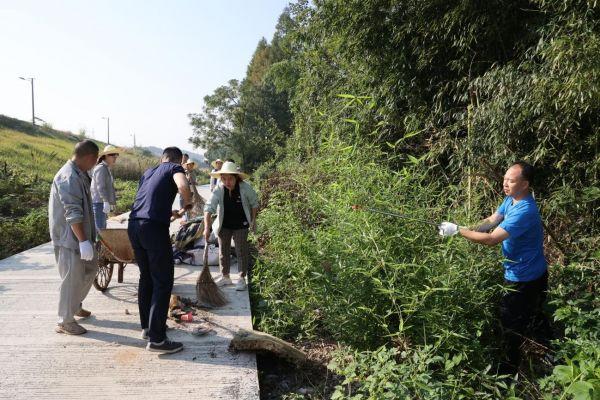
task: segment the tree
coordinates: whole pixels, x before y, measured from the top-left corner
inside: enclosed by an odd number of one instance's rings
[[[209,157],[234,158],[246,170],[253,170],[274,155],[277,148],[283,145],[292,132],[291,123],[292,119],[289,104],[289,91],[276,85],[277,73],[272,74],[271,70],[285,54],[282,50],[271,45],[263,38],[259,42],[248,67],[246,77],[242,82],[230,80],[227,85],[217,88],[214,93],[205,97],[202,113],[189,114],[194,133],[190,140],[194,146],[206,149]]]

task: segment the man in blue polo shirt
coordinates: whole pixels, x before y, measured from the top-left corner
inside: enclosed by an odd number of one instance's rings
[[[170,341],[166,336],[166,322],[169,302],[174,280],[174,272],[173,255],[169,232],[171,218],[179,218],[192,206],[191,193],[182,164],[182,152],[176,147],[165,148],[159,165],[146,171],[142,176],[129,218],[128,233],[140,271],[138,291],[138,302],[143,338],[148,340],[147,350],[163,353],[173,353],[183,349],[182,343]],[[183,207],[179,210],[171,210],[178,190],[183,199]]]
[[[511,289],[503,297],[500,309],[502,323],[507,349],[507,364],[502,372],[513,373],[517,371],[520,361],[520,345],[528,327],[534,323],[538,324],[544,334],[549,334],[549,323],[543,314],[541,309],[546,297],[548,276],[547,263],[543,251],[543,227],[539,211],[530,189],[534,176],[533,167],[525,162],[517,162],[508,169],[504,177],[503,187],[506,197],[495,213],[472,228],[463,228],[449,222],[444,222],[439,226],[441,235],[450,236],[458,233],[472,242],[492,246],[502,243],[502,251],[505,258],[503,263],[506,285]]]

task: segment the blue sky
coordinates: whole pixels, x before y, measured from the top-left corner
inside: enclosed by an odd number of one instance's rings
[[[136,134],[137,144],[162,147],[175,145],[192,150],[187,140],[192,134],[187,113],[201,111],[203,97],[232,78],[240,79],[244,77],[249,60],[261,36],[271,40],[279,16],[289,1],[277,0],[187,0],[165,1],[113,0],[108,1],[60,0],[53,1],[0,0],[0,114],[27,120],[31,119],[30,85],[17,77],[35,77],[35,114],[59,129],[77,132],[83,127],[91,137],[106,141],[106,116],[110,117],[111,143],[132,146],[132,133]]]

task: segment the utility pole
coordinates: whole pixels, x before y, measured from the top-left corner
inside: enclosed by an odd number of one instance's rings
[[[29,78],[20,77],[18,78],[22,80],[29,81],[31,84],[31,93],[32,113],[32,124],[35,125],[35,116],[34,97],[34,79],[33,77]]]
[[[110,144],[110,118],[108,117],[102,117],[102,119],[106,119],[107,121],[107,144]]]
[[[135,150],[136,146],[136,139],[135,134],[134,132],[131,136],[133,137],[133,147]]]

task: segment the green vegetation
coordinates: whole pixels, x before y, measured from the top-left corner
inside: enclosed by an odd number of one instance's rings
[[[211,158],[226,155],[240,158],[245,168],[255,170],[262,197],[258,259],[253,274],[253,304],[256,327],[291,340],[331,340],[340,346],[329,367],[345,380],[332,394],[333,398],[373,399],[392,398],[457,398],[594,399],[600,395],[600,304],[597,297],[599,277],[600,165],[600,4],[591,1],[555,0],[466,2],[460,1],[317,1],[313,4],[300,0],[283,12],[272,42],[260,41],[243,82],[231,81],[207,97],[203,111],[190,117],[195,130],[194,143],[205,145]],[[519,380],[509,384],[494,376],[503,352],[500,347],[496,303],[503,290],[500,249],[473,245],[462,239],[441,240],[430,226],[350,209],[353,204],[371,205],[439,222],[446,220],[467,224],[490,215],[502,199],[501,187],[504,170],[519,158],[536,165],[539,180],[533,185],[547,233],[546,254],[551,262],[548,312],[553,315],[556,340],[543,358],[534,343],[524,349],[527,356]]]
[[[57,131],[47,127],[34,127],[30,124],[16,119],[0,116],[0,259],[49,241],[47,206],[50,185],[55,174],[70,157],[74,146],[81,138],[66,132]],[[139,178],[145,169],[156,162],[154,158],[128,151],[121,154],[114,172],[118,197],[117,206],[118,213],[129,210],[134,198]],[[103,147],[104,143],[98,142],[99,146]]]

